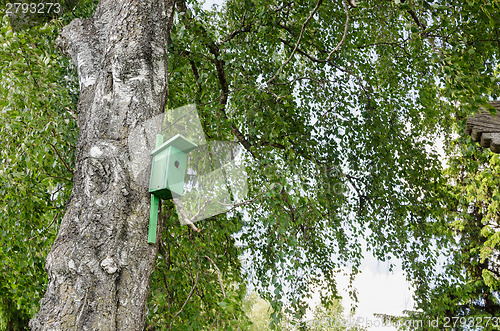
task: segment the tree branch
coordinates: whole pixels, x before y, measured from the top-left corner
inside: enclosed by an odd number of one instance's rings
[[[21,49],[24,57],[28,66],[30,72],[30,76],[31,76],[35,86],[37,90],[40,90],[40,87],[34,75],[31,64],[29,51],[30,50],[26,51],[25,52],[24,45],[21,45]],[[25,53],[27,52],[27,54]]]
[[[231,40],[237,36],[239,34],[243,32],[250,32],[251,28],[253,24],[251,23],[244,25],[246,17],[247,11],[245,11],[243,15],[242,21],[241,24],[242,26],[231,33],[218,43],[218,47],[219,46]]]
[[[206,43],[206,45],[210,52],[215,58],[210,60],[215,64],[217,76],[222,92],[219,102],[220,106],[219,114],[227,121],[231,130],[237,139],[252,156],[256,157],[251,149],[252,145],[250,143],[236,126],[229,119],[225,110],[227,104],[229,93],[229,85],[226,78],[225,71],[225,61],[220,56],[220,48],[208,35],[204,27],[200,24],[196,24],[196,26],[200,31]],[[187,20],[188,26],[192,26],[194,19],[188,15],[188,10],[184,0],[178,0],[176,3],[180,11],[185,13],[184,19]]]
[[[172,330],[172,326],[174,321],[177,317],[183,310],[192,296],[197,286],[199,278],[200,268],[200,264],[198,260],[198,268],[195,282],[186,299],[179,311],[175,313],[169,325],[169,330]]]
[[[73,182],[72,180],[64,177],[50,175],[50,174],[45,173],[47,176],[53,178],[58,179],[65,180],[71,183]]]
[[[267,87],[270,83],[275,80],[285,65],[289,63],[295,54],[303,37],[305,30],[306,27],[309,22],[313,16],[318,10],[323,0],[319,0],[313,10],[303,24],[300,32],[299,37],[293,50],[289,57],[279,68],[273,77],[266,82]]]
[[[55,221],[59,215],[59,211],[58,211],[53,218],[50,224],[44,229],[39,233],[36,235],[28,239],[30,241],[34,239],[51,227],[52,225]]]
[[[413,19],[416,23],[421,29],[422,31],[426,29],[426,25],[422,22],[420,21],[418,17],[414,11],[410,9],[410,10],[406,11],[412,16]]]
[[[190,58],[188,60],[190,64],[193,74],[194,78],[196,79],[196,83],[198,87],[196,94],[197,103],[199,103],[201,98],[202,88],[201,82],[199,80],[200,78],[198,70],[194,61]]]
[[[344,5],[344,9],[346,14],[346,20],[344,26],[344,31],[342,35],[342,37],[338,44],[329,52],[327,58],[324,60],[320,60],[318,61],[325,62],[329,62],[331,57],[333,53],[337,52],[344,43],[347,36],[347,33],[349,29],[349,25],[350,15],[349,8],[347,4],[346,0],[342,0],[342,4]],[[292,56],[294,52],[296,52],[300,54],[298,47],[298,42],[295,46],[293,51],[292,52]],[[289,33],[293,35],[292,31],[288,28],[282,25],[280,25],[281,27],[286,29]],[[301,32],[301,36],[299,36],[299,41],[302,36],[302,30]],[[282,42],[284,42],[282,38],[278,39]],[[272,79],[276,78],[277,77],[273,77]],[[291,47],[289,44],[287,46]],[[279,68],[282,69],[283,66]],[[291,58],[290,56],[289,61]],[[315,45],[314,46],[317,48]],[[279,74],[279,69],[278,72]]]
[[[59,158],[63,163],[68,171],[72,174],[73,174],[73,171],[62,157],[58,150],[57,149],[52,143],[48,142],[48,143],[54,150],[58,156]]]
[[[354,8],[357,8],[358,7],[357,2],[356,0],[348,0],[350,6]]]
[[[372,92],[371,86],[369,89],[365,84],[364,85],[362,79],[350,70],[346,68],[343,68],[339,66],[332,62],[332,60],[320,59],[316,58],[309,54],[299,49],[297,49],[297,53],[298,53],[306,57],[310,60],[317,63],[327,63],[336,69],[346,73],[355,78],[365,92],[369,93]],[[292,45],[283,39],[279,38],[278,38],[283,44],[289,47],[292,47]]]
[[[196,214],[191,220],[186,213],[182,202],[180,199],[176,199],[176,203],[178,206],[177,210],[181,215],[183,218],[185,223],[193,230],[199,233],[201,230],[196,227],[192,221],[198,216],[201,211],[200,209],[198,213],[199,214]]]
[[[424,23],[420,21],[414,10],[410,9],[407,10],[407,11],[411,16],[412,18],[415,22],[421,29],[423,32],[426,28],[426,26]],[[401,0],[401,3],[405,3],[407,1],[405,0]]]
[[[337,45],[328,55],[328,56],[325,61],[329,61],[332,54],[340,49],[340,47],[344,44],[346,36],[347,36],[348,28],[349,26],[350,14],[348,6],[345,0],[342,0],[346,14],[346,22],[345,22],[343,35],[340,42]]]
[[[215,263],[209,256],[205,255],[205,259],[206,257],[211,263],[213,265],[217,272],[218,281],[220,285],[223,295],[224,298],[226,298],[226,294],[224,288],[222,280],[222,275],[220,270]]]

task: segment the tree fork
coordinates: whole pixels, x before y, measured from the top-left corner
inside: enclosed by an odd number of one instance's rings
[[[38,314],[29,322],[31,330],[142,330],[144,327],[149,278],[154,266],[158,245],[147,245],[149,206],[148,188],[140,185],[129,158],[129,133],[135,126],[164,111],[167,91],[167,44],[172,22],[174,2],[170,0],[101,0],[92,18],[84,20],[76,19],[63,29],[57,42],[59,47],[74,60],[78,71],[80,88],[78,111],[79,136],[77,144],[73,191],[57,237],[47,259],[46,267],[49,277],[49,283]],[[149,147],[154,145],[154,133],[150,137],[143,133]],[[149,158],[146,150],[142,169],[148,169]]]

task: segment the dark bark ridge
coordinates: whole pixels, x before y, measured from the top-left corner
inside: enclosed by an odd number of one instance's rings
[[[78,108],[79,135],[74,176],[74,188],[57,237],[47,259],[46,267],[49,277],[49,283],[38,314],[29,322],[31,330],[142,330],[144,326],[149,277],[153,269],[158,245],[147,245],[147,236],[150,202],[147,187],[135,180],[134,170],[130,163],[129,133],[143,121],[163,112],[167,91],[167,42],[172,22],[173,1],[167,0],[142,1],[136,0],[101,0],[92,19],[83,20],[77,19],[63,29],[57,45],[73,59],[77,67],[80,85],[80,98]],[[154,135],[143,133],[147,146],[154,146]],[[151,160],[145,151],[143,168],[149,166]]]

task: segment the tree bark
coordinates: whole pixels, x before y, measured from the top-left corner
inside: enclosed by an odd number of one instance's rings
[[[144,121],[163,112],[167,93],[167,41],[171,29],[174,4],[172,0],[101,0],[92,19],[77,19],[63,29],[57,44],[71,57],[77,66],[80,85],[80,98],[78,108],[78,122],[80,130],[77,149],[73,191],[57,237],[47,259],[46,267],[49,277],[47,292],[41,302],[40,312],[29,322],[31,330],[143,330],[149,281],[157,252],[157,245],[148,245],[147,236],[150,202],[147,186],[136,179],[137,164],[132,166],[129,134]],[[154,146],[154,134],[143,133],[144,145]],[[149,171],[150,159],[146,150],[140,169]]]

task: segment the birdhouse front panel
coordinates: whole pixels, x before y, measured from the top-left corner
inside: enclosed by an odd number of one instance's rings
[[[172,197],[179,196],[183,194],[185,172],[186,170],[187,154],[180,150],[172,146],[167,149],[169,156],[167,160],[167,177],[166,175],[167,187],[170,189]]]
[[[163,199],[170,199],[183,194],[185,171],[186,171],[187,153],[196,148],[195,144],[178,134],[162,144],[163,136],[157,135],[157,147],[150,153],[153,157],[150,181],[149,190],[151,193]]]
[[[154,156],[153,158],[151,174],[149,191],[163,199],[170,199],[173,197],[183,195],[184,180],[187,158],[187,154],[172,146],[169,146]]]
[[[178,133],[167,141],[163,143],[164,136],[159,133],[156,137],[156,147],[150,154],[153,156],[149,188],[149,192],[152,193],[151,200],[150,223],[149,222],[148,243],[155,244],[156,242],[157,218],[160,199],[169,199],[183,195],[185,171],[186,173],[187,154],[198,146]]]

